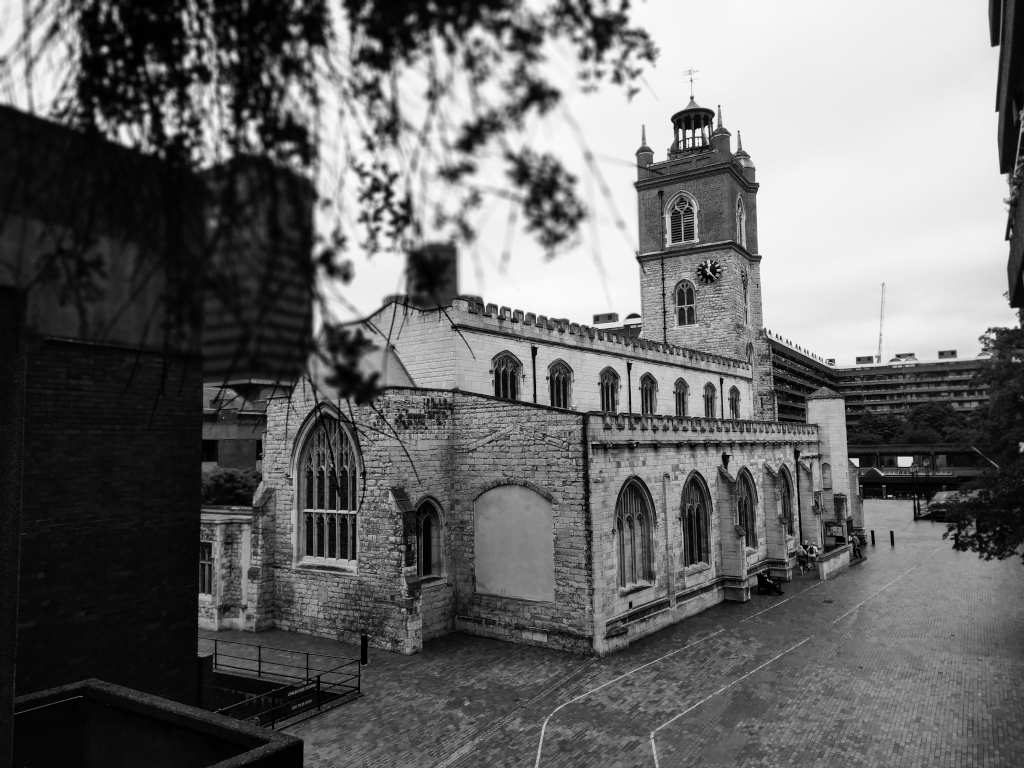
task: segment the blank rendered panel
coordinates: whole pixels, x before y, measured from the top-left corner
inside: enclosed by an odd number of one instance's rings
[[[475,560],[476,592],[539,601],[553,601],[553,526],[551,503],[534,491],[522,486],[508,485],[491,489],[478,498],[475,505]]]

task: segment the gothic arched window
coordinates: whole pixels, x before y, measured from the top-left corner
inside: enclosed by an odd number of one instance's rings
[[[560,408],[569,408],[571,403],[571,390],[572,370],[565,362],[558,360],[550,365],[548,371],[550,402],[552,406]]]
[[[793,512],[792,489],[788,473],[785,469],[781,469],[779,475],[780,505],[780,512],[788,534],[793,535],[795,531]]]
[[[640,382],[641,406],[641,413],[648,415],[654,414],[656,410],[656,403],[657,383],[653,376],[649,373],[642,376]]]
[[[704,406],[704,418],[716,418],[716,387],[710,382],[705,385],[703,394]]]
[[[688,566],[698,563],[710,563],[709,525],[711,506],[710,495],[705,482],[699,473],[693,473],[687,481],[682,494],[681,524],[683,540],[684,565]]]
[[[693,242],[697,242],[697,221],[696,217],[697,205],[695,199],[684,193],[674,198],[670,203],[666,211],[666,223],[667,245]]]
[[[633,585],[654,582],[653,553],[653,537],[654,511],[649,496],[641,481],[634,479],[629,479],[620,490],[616,505],[616,530],[618,549],[619,586],[623,588]]]
[[[695,291],[693,283],[687,280],[683,280],[676,287],[675,291],[676,317],[678,325],[688,325],[695,324]]]
[[[731,419],[740,419],[740,390],[734,386],[730,388],[729,397],[729,410]]]
[[[425,500],[417,509],[417,568],[419,576],[438,576],[443,574],[443,563],[442,532],[440,511],[436,504],[430,500]]]
[[[687,413],[688,386],[682,378],[676,380],[674,391],[675,399],[675,415],[678,417],[685,417]]]
[[[757,548],[756,518],[756,491],[752,480],[747,470],[741,470],[737,479],[737,513],[739,524],[745,531],[747,547]]]
[[[599,379],[601,410],[610,413],[615,413],[617,409],[617,395],[619,387],[619,376],[612,368],[605,368],[601,373]]]
[[[509,352],[502,352],[492,360],[492,369],[494,380],[494,396],[506,400],[517,400],[519,391],[519,379],[521,375],[522,366],[519,360]]]
[[[736,202],[735,218],[736,230],[736,240],[742,247],[747,248],[747,242],[746,213],[742,197],[738,196]]]
[[[359,499],[359,475],[358,460],[353,440],[347,429],[338,419],[324,413],[319,413],[316,424],[307,437],[300,457],[298,477],[299,521],[300,552],[303,560],[333,564],[344,563],[355,564],[357,552],[357,518]]]

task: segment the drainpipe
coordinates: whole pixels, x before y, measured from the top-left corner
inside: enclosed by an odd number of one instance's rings
[[[585,413],[582,416],[581,439],[583,497],[585,544],[587,566],[590,570],[589,577],[592,585],[596,577],[596,572],[593,554],[593,524],[591,507],[589,433],[589,415]],[[594,634],[593,641],[595,645],[598,639],[597,604],[597,588],[592,588],[591,593],[591,608],[594,625]]]
[[[797,527],[799,544],[803,544],[802,525],[801,499],[800,488],[800,466],[799,462],[800,456],[800,450],[795,447],[793,451],[795,464],[795,475],[797,503]]]
[[[668,487],[669,473],[663,473],[663,522],[666,558],[665,559],[665,564],[667,575],[666,584],[667,596],[670,606],[674,606],[674,569],[671,556],[668,526],[669,514],[668,495],[667,497]]]
[[[724,401],[725,403],[724,394],[724,378],[720,376],[720,386],[719,384],[720,392],[720,407],[721,417],[724,421]]]
[[[538,351],[538,347],[534,345],[535,346],[531,346],[532,380],[533,386],[533,402],[537,404],[537,383],[536,360]]]
[[[627,412],[632,414],[632,399],[631,376],[631,372],[632,362],[628,360],[626,364],[627,368]]]
[[[662,309],[663,331],[663,343],[667,343],[667,324],[665,283],[664,260],[664,255],[660,258],[661,274],[661,297]],[[660,221],[661,251],[665,250],[665,222],[664,199],[664,192],[659,189],[658,196],[659,201]]]

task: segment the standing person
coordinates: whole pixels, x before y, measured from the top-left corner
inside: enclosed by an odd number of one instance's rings
[[[798,544],[796,550],[796,554],[801,574],[805,572],[809,567],[809,556],[806,547],[807,542],[806,541],[801,544]]]
[[[815,560],[819,553],[819,549],[815,544],[811,544],[807,547],[805,541],[805,546],[808,556],[810,560]]]

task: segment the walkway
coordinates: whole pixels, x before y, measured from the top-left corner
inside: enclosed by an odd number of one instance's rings
[[[910,502],[868,502],[867,527],[876,529],[878,547],[867,547],[868,560],[828,583],[801,576],[781,597],[756,596],[747,604],[722,604],[602,660],[457,635],[428,644],[423,653],[407,658],[373,651],[363,679],[362,699],[288,730],[304,739],[308,766],[684,766],[1017,766],[1024,749],[1024,605],[1019,597],[1024,571],[1019,560],[986,564],[970,554],[954,553],[941,538],[942,524],[911,521]],[[257,636],[262,643],[346,655],[358,649],[289,633],[268,631]],[[256,639],[241,633],[219,633],[218,637]],[[888,530],[895,530],[896,548],[889,548]]]

